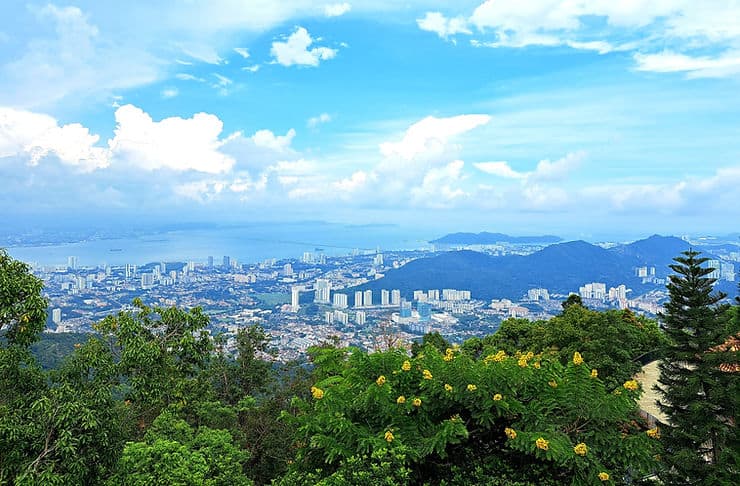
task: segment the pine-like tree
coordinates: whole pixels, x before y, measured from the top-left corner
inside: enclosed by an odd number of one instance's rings
[[[708,276],[714,269],[701,267],[709,259],[700,257],[698,252],[689,249],[676,259],[671,268],[676,274],[672,275],[668,287],[670,300],[666,305],[662,320],[670,341],[660,368],[661,372],[657,389],[663,396],[658,405],[668,418],[669,423],[663,428],[664,458],[665,467],[660,478],[667,484],[698,484],[705,485],[734,484],[738,477],[738,441],[735,409],[738,374],[723,372],[719,366],[719,357],[710,350],[724,342],[729,333],[727,306],[720,304],[727,295],[713,292],[714,279]]]

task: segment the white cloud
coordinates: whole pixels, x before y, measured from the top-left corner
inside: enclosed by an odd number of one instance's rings
[[[320,61],[334,58],[337,54],[337,50],[326,47],[316,47],[309,49],[314,41],[306,29],[302,27],[298,27],[284,42],[278,41],[272,43],[271,54],[275,59],[275,62],[284,66],[300,65],[313,66],[318,66]]]
[[[324,8],[324,12],[325,16],[330,17],[335,17],[343,15],[347,13],[351,10],[351,5],[346,2],[338,3],[326,5]]]
[[[467,24],[467,20],[461,16],[450,18],[445,17],[441,12],[427,12],[423,18],[417,19],[417,24],[420,29],[436,33],[441,38],[446,39],[450,36],[461,33],[468,34],[472,34]]]
[[[427,117],[415,123],[408,128],[400,142],[385,142],[380,145],[380,151],[386,157],[398,157],[402,159],[409,160],[429,152],[438,152],[447,144],[448,140],[457,135],[464,133],[489,122],[491,117],[487,115],[477,114],[461,115],[445,118]]]
[[[664,51],[654,54],[635,54],[634,58],[637,63],[636,70],[666,73],[671,72],[684,72],[691,78],[702,78],[725,77],[740,74],[740,50],[738,51],[728,51],[718,56],[691,56],[670,51]]]
[[[553,162],[548,159],[541,160],[537,165],[535,170],[531,175],[532,179],[543,180],[556,180],[561,179],[573,170],[580,166],[587,154],[582,151],[568,153],[565,157],[563,157]]]
[[[191,74],[183,73],[178,73],[174,76],[179,80],[188,81],[205,82],[205,79],[198,77],[195,76]]]
[[[233,158],[219,151],[225,141],[219,138],[223,129],[223,122],[214,114],[198,113],[187,119],[176,117],[166,118],[160,121],[155,121],[144,111],[132,105],[124,105],[115,112],[116,125],[114,138],[108,142],[112,156],[117,163],[139,167],[146,170],[167,169],[177,171],[195,171],[216,174],[230,171],[235,162]]]
[[[502,178],[517,179],[524,180],[525,183],[536,180],[557,180],[561,179],[578,167],[586,157],[586,153],[581,151],[567,153],[569,154],[555,161],[551,161],[547,159],[540,160],[533,171],[525,172],[516,171],[505,161],[473,163],[474,167],[483,172]]]
[[[242,71],[246,71],[248,72],[255,73],[260,70],[260,65],[253,65],[251,66],[242,67],[241,69]]]
[[[195,60],[210,64],[218,65],[223,63],[224,59],[220,57],[217,51],[212,45],[192,42],[192,43],[181,44],[180,47],[183,53]]]
[[[213,73],[213,75],[217,81],[211,85],[211,86],[217,90],[219,94],[224,96],[229,94],[229,87],[234,83],[231,79],[227,77],[217,73]]]
[[[442,167],[437,167],[429,169],[423,178],[421,185],[412,188],[410,192],[412,202],[416,205],[435,208],[442,208],[449,207],[456,201],[468,195],[462,188],[456,186],[462,178],[462,172],[464,165],[463,160],[455,160]]]
[[[364,171],[356,171],[349,177],[340,180],[333,183],[333,186],[340,191],[349,193],[353,193],[361,189],[367,184],[370,177],[368,173]]]
[[[232,49],[243,58],[246,59],[250,57],[250,54],[247,48],[241,47],[237,47]]]
[[[331,116],[327,113],[320,113],[322,114],[309,118],[307,121],[307,127],[314,128],[320,124],[326,123],[331,121]]]
[[[178,96],[179,92],[177,88],[169,87],[171,88],[166,88],[162,90],[160,94],[161,94],[162,98],[166,99],[170,99],[175,97]]]
[[[512,169],[508,162],[504,161],[497,161],[493,162],[485,162],[475,163],[472,165],[481,171],[498,177],[514,179],[521,179],[526,177],[525,173],[518,172]]]
[[[109,163],[108,150],[96,146],[100,137],[90,133],[89,129],[77,123],[61,125],[51,116],[16,109],[0,107],[0,158],[18,156],[26,159],[30,165],[37,165],[44,159],[51,156],[58,158],[62,163],[77,167],[83,171],[87,171],[107,167]]]
[[[153,56],[145,51],[111,42],[102,35],[97,26],[91,23],[88,16],[77,7],[60,7],[49,4],[40,8],[28,7],[38,20],[40,30],[53,29],[53,35],[29,39],[25,46],[7,58],[14,60],[0,66],[0,105],[33,108],[50,104],[73,94],[79,98],[104,95],[157,80],[162,74],[161,63]]]
[[[277,136],[271,131],[266,129],[258,130],[251,138],[252,141],[256,146],[270,149],[279,152],[289,149],[291,143],[296,134],[295,130],[291,128],[284,136]]]

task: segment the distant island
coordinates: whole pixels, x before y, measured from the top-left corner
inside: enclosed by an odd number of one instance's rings
[[[460,232],[448,234],[438,239],[430,241],[430,243],[448,245],[487,245],[501,243],[526,244],[551,244],[561,242],[562,238],[553,235],[531,236],[515,236],[499,233],[482,232],[480,233],[471,233]]]

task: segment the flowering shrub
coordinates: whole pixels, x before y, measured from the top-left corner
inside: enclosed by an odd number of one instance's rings
[[[498,468],[511,468],[525,480],[563,484],[600,484],[610,478],[651,472],[660,444],[654,432],[642,433],[635,411],[640,388],[627,381],[619,394],[610,392],[577,352],[567,365],[530,353],[511,355],[495,350],[476,359],[464,352],[440,351],[428,345],[418,356],[410,360],[405,351],[396,349],[370,354],[352,348],[345,354],[319,348],[316,353],[332,353],[333,359],[317,356],[315,375],[323,378],[312,389],[323,391],[321,399],[307,401],[295,399],[296,414],[285,414],[284,419],[293,422],[298,432],[296,439],[297,459],[291,466],[293,473],[310,472],[325,477],[336,474],[353,458],[387,454],[391,449],[417,483],[440,481],[441,475],[471,467],[467,459],[471,454],[482,464],[494,464]],[[530,470],[540,477],[527,479]]]

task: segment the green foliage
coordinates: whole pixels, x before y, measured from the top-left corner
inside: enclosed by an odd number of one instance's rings
[[[137,299],[134,303],[138,312],[122,312],[115,316],[109,316],[95,326],[96,330],[104,336],[117,358],[116,368],[121,379],[123,398],[129,401],[142,430],[166,407],[175,403],[186,406],[209,396],[209,385],[203,371],[208,366],[214,344],[205,328],[209,319],[198,307],[187,311],[175,308],[150,308]]]
[[[442,335],[435,331],[436,332],[425,334],[422,339],[422,343],[414,342],[413,341],[411,349],[412,356],[416,356],[423,350],[425,346],[430,345],[434,347],[439,351],[443,351],[451,346],[451,345]]]
[[[74,351],[75,345],[85,343],[90,337],[90,333],[57,333],[45,332],[40,334],[40,339],[30,346],[30,351],[43,370],[53,370],[59,368],[66,357]]]
[[[611,310],[604,312],[593,311],[576,304],[566,308],[562,314],[547,321],[530,322],[524,319],[509,319],[503,322],[497,333],[484,339],[484,344],[490,349],[503,349],[511,353],[517,350],[541,352],[555,356],[563,363],[567,362],[575,351],[579,351],[592,367],[597,368],[608,389],[614,389],[638,373],[643,363],[640,361],[649,354],[658,354],[667,341],[656,322],[634,314],[628,310],[621,311]]]
[[[315,359],[317,376],[322,377],[312,388],[312,399],[295,401],[300,413],[283,417],[298,429],[297,456],[293,471],[329,478],[352,458],[401,450],[414,483],[448,481],[451,465],[466,469],[466,458],[460,454],[464,449],[474,451],[472,457],[482,454],[487,460],[517,457],[519,471],[538,471],[542,479],[555,478],[562,484],[597,484],[599,472],[607,472],[613,477],[649,472],[654,466],[653,456],[659,448],[658,442],[645,434],[635,421],[637,387],[630,384],[610,394],[585,364],[563,364],[531,354],[509,356],[502,351],[477,359],[454,349],[440,353],[434,346],[427,346],[416,358],[408,358],[402,349],[370,354],[354,349],[349,350],[339,371],[330,373],[322,368],[322,362],[337,370],[337,350],[326,348],[318,351]],[[584,457],[574,453],[574,447],[581,442],[587,444],[588,452]],[[536,446],[539,437],[548,442],[546,449]],[[514,430],[512,437],[507,439],[505,429]]]
[[[247,485],[252,484],[242,473],[249,455],[234,444],[232,435],[227,430],[216,430],[205,427],[195,430],[187,423],[171,411],[165,410],[154,422],[146,434],[144,442],[131,442],[126,445],[114,476],[106,483],[110,486],[119,485],[147,486],[152,485],[203,485],[214,486]]]
[[[738,327],[729,319],[730,315],[720,301],[726,296],[712,293],[714,279],[707,277],[712,269],[701,267],[707,260],[694,251],[687,251],[670,267],[677,273],[672,275],[668,286],[670,301],[666,304],[663,319],[666,332],[671,341],[665,352],[665,360],[661,363],[658,389],[663,397],[659,403],[660,408],[668,417],[670,424],[664,428],[664,440],[667,452],[661,478],[668,484],[733,484],[740,474],[740,438],[737,431],[737,412],[740,407],[740,390],[736,373],[726,372],[719,367],[723,363],[738,363],[738,353],[729,350],[712,352],[713,348],[720,345],[731,335],[738,331]]]
[[[16,345],[22,347],[26,347],[36,340],[45,327],[47,302],[41,295],[42,281],[30,274],[28,265],[11,258],[5,250],[0,249],[0,332],[4,339],[0,339],[0,348]]]

